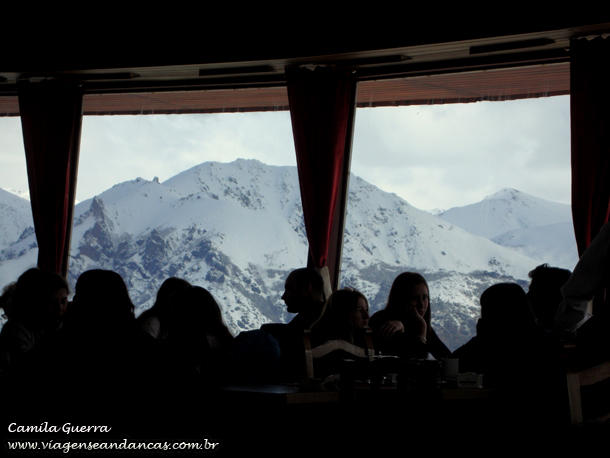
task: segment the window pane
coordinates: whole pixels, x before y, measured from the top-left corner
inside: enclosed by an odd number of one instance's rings
[[[281,300],[285,277],[289,271],[306,264],[307,245],[303,223],[289,112],[216,114],[84,117],[77,195],[81,202],[77,205],[71,255],[70,281],[73,285],[81,272],[93,268],[115,269],[125,279],[138,313],[151,306],[161,283],[170,276],[179,277],[210,290],[224,311],[227,323],[233,332],[258,328],[265,322],[279,322],[289,319]]]
[[[38,250],[33,227],[32,213],[29,197],[25,156],[20,117],[5,117],[0,119],[0,222],[0,288],[16,280],[22,272],[37,265]],[[4,322],[4,318],[0,317],[0,327]]]
[[[502,102],[361,109],[357,110],[352,167],[342,271],[342,284],[358,287],[370,298],[372,311],[384,308],[392,281],[399,272],[418,271],[429,281],[433,327],[452,350],[464,343],[474,334],[481,292],[492,284],[504,281],[517,281],[527,290],[529,271],[542,262],[572,270],[577,260],[570,210],[570,170],[569,97],[559,97]]]

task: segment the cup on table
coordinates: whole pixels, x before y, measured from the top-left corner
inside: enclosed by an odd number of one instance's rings
[[[459,359],[455,358],[441,358],[442,371],[442,375],[443,379],[453,381],[457,380],[459,364]]]

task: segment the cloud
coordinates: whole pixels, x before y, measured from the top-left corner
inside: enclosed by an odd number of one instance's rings
[[[540,99],[533,99],[505,102],[484,102],[468,104],[364,109],[357,111],[352,171],[385,190],[395,192],[417,207],[425,209],[446,208],[472,203],[505,187],[510,187],[548,199],[568,203],[570,198],[570,153],[569,96]]]
[[[512,187],[543,198],[570,203],[570,157],[569,96],[515,101],[386,108],[357,109],[351,171],[384,190],[397,194],[421,209],[446,208],[476,202],[504,187]],[[289,112],[279,112],[182,115],[157,115],[85,117],[83,123],[77,199],[82,200],[102,192],[117,183],[141,177],[151,180],[156,176],[163,181],[182,171],[205,161],[230,162],[240,157],[253,158],[272,165],[296,165]],[[1,118],[0,126],[0,187],[27,188],[20,118]]]
[[[19,117],[4,117],[0,119],[0,187],[26,191],[28,186],[25,156],[21,125],[21,121]]]
[[[151,180],[155,175],[163,181],[187,169],[206,161],[230,162],[238,158],[256,158],[266,163],[282,165],[296,165],[289,113],[284,112],[266,113],[242,113],[187,115],[159,115],[84,117],[79,172],[78,198],[81,200],[102,192],[116,183],[140,177]]]

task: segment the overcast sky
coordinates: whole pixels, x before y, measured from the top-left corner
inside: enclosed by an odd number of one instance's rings
[[[352,165],[353,172],[384,190],[394,192],[416,207],[426,210],[437,208],[445,209],[474,203],[503,188],[510,187],[546,199],[566,203],[570,202],[570,145],[569,96],[528,100],[388,108],[357,109]],[[229,162],[239,158],[254,158],[271,165],[296,165],[289,112],[224,114],[84,117],[77,198],[83,200],[100,193],[117,183],[139,177],[151,180],[156,176],[163,181],[180,172],[205,161]],[[0,118],[0,187],[27,190],[27,185],[20,118]]]

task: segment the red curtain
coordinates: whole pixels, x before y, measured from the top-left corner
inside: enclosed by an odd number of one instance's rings
[[[323,268],[327,263],[330,238],[340,184],[345,151],[351,146],[350,117],[354,114],[350,108],[354,103],[354,80],[350,71],[328,67],[319,67],[314,70],[302,68],[286,68],[286,75],[288,94],[295,145],[303,211],[311,258],[316,268]]]
[[[581,255],[608,220],[610,209],[610,74],[607,67],[610,60],[610,41],[600,37],[593,40],[581,39],[573,40],[571,44],[571,138],[572,160],[572,209],[575,233],[579,254]]]
[[[18,81],[18,92],[33,218],[39,250],[38,261],[39,268],[67,276],[78,161],[82,115],[82,93],[77,83],[52,80],[44,80],[37,83],[26,81]]]

